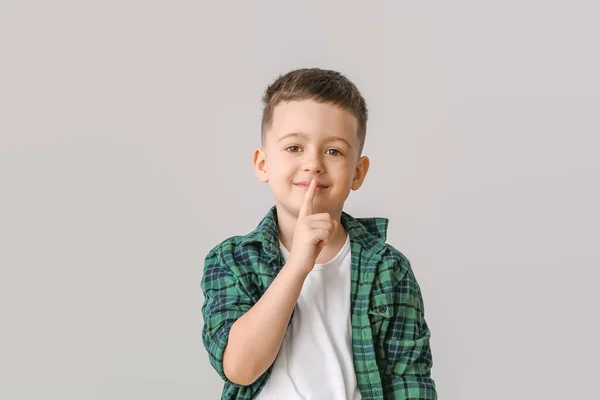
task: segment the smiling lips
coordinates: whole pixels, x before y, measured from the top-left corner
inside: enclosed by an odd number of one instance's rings
[[[306,191],[309,187],[310,186],[310,182],[298,182],[300,183],[295,183],[295,185],[301,188]],[[323,191],[324,190],[328,188],[328,186],[317,184],[316,191],[317,192]]]

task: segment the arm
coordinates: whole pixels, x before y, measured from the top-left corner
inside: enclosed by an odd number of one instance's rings
[[[204,291],[206,302],[203,308],[205,324],[203,335],[204,343],[211,355],[211,362],[223,378],[240,385],[250,385],[268,369],[276,358],[284,338],[291,316],[299,297],[304,281],[314,266],[316,258],[338,228],[339,222],[334,221],[328,213],[312,213],[312,204],[318,182],[313,178],[305,195],[294,230],[292,249],[287,261],[261,298],[254,304],[234,273],[224,263],[222,257],[209,253],[206,260],[202,287]]]
[[[293,310],[297,302],[306,275],[290,264],[285,265],[256,305],[244,289],[239,280],[223,262],[217,254],[211,252],[206,258],[202,284],[205,300],[202,310],[205,323],[203,331],[203,342],[209,354],[210,362],[223,379],[239,385],[248,385],[252,383],[269,368],[278,354]]]
[[[384,388],[384,393],[393,394],[390,398],[406,400],[437,400],[437,394],[435,382],[431,377],[431,370],[433,363],[430,345],[431,334],[424,317],[424,305],[420,289],[409,262],[406,258],[402,256],[398,270],[403,275],[395,287],[395,301],[396,307],[395,314],[390,322],[390,330],[386,350],[391,363],[391,375],[386,380],[388,384]]]

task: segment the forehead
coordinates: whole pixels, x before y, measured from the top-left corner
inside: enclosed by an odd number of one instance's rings
[[[358,121],[354,115],[336,105],[329,103],[321,103],[309,99],[297,101],[282,102],[277,105],[273,111],[272,122],[269,131],[269,135],[273,140],[292,132],[303,132],[310,138],[316,139],[333,135],[340,136],[353,143],[358,143]]]

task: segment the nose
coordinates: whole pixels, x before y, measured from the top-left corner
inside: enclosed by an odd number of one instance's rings
[[[305,151],[302,163],[302,169],[306,172],[311,172],[317,174],[323,173],[324,167],[323,161],[321,155],[318,151],[309,151]]]

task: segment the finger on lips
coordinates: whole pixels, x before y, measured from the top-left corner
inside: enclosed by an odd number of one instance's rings
[[[330,213],[323,213],[313,214],[313,202],[316,190],[317,184],[316,179],[313,178],[306,192],[300,209],[299,216],[301,217],[312,216],[314,220],[327,221],[331,221],[331,230],[330,235],[336,232],[339,226],[339,222],[334,219],[332,219]]]
[[[301,208],[300,212],[300,216],[307,216],[312,214],[312,210],[314,195],[316,187],[316,180],[313,178],[305,194]]]

